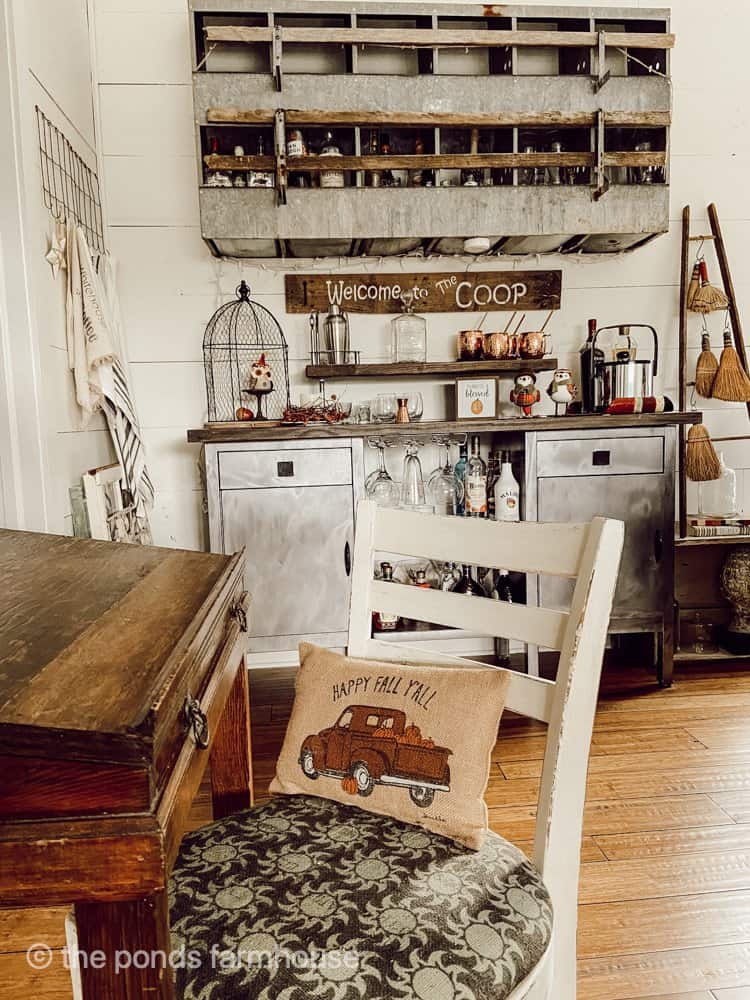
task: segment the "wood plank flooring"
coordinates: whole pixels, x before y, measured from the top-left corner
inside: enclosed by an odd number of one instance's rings
[[[579,968],[578,1000],[750,1000],[750,661],[716,669],[682,668],[671,691],[658,691],[647,672],[634,663],[606,667],[592,746],[582,852],[578,946]],[[495,748],[487,797],[491,826],[529,852],[533,836],[536,797],[544,748],[544,726],[507,716]],[[70,989],[61,972],[30,973],[23,952],[33,940],[47,940],[54,949],[64,945],[63,910],[0,913],[0,1000],[30,996],[46,1000],[70,1000]],[[272,670],[251,674],[255,782],[259,795],[265,796],[285,729],[293,695],[293,672]],[[193,811],[190,826],[200,825],[210,817],[210,798],[204,786]]]

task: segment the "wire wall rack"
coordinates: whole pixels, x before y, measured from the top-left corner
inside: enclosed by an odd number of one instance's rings
[[[75,222],[83,229],[92,254],[102,254],[105,249],[101,200],[98,175],[80,157],[62,131],[55,126],[36,105],[36,112],[44,203],[54,218],[61,221]]]

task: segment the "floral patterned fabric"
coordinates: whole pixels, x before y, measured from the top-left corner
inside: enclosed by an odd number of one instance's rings
[[[551,939],[552,914],[549,896],[537,872],[518,849],[491,832],[479,851],[471,851],[421,829],[318,797],[274,797],[270,802],[195,831],[184,839],[170,885],[173,953],[178,996],[186,1000],[384,1000],[503,1000],[535,968]]]

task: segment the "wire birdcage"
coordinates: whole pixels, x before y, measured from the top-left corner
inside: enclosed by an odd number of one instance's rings
[[[203,348],[209,422],[233,421],[239,418],[238,410],[251,410],[253,420],[280,419],[289,402],[288,347],[280,325],[270,311],[258,303],[250,300],[250,290],[244,279],[236,290],[236,299],[221,306],[214,314],[206,327]]]

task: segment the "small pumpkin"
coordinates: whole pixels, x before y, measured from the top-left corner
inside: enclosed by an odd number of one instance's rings
[[[421,743],[421,731],[419,727],[415,725],[410,725],[404,731],[404,741],[411,744],[418,745]]]
[[[432,749],[436,746],[433,740],[428,738],[422,741],[422,746],[426,749]]]
[[[392,730],[388,728],[384,727],[380,727],[373,732],[373,738],[387,738],[393,735]]]
[[[357,781],[353,776],[349,775],[343,778],[341,784],[344,792],[350,795],[356,795],[358,790]]]

